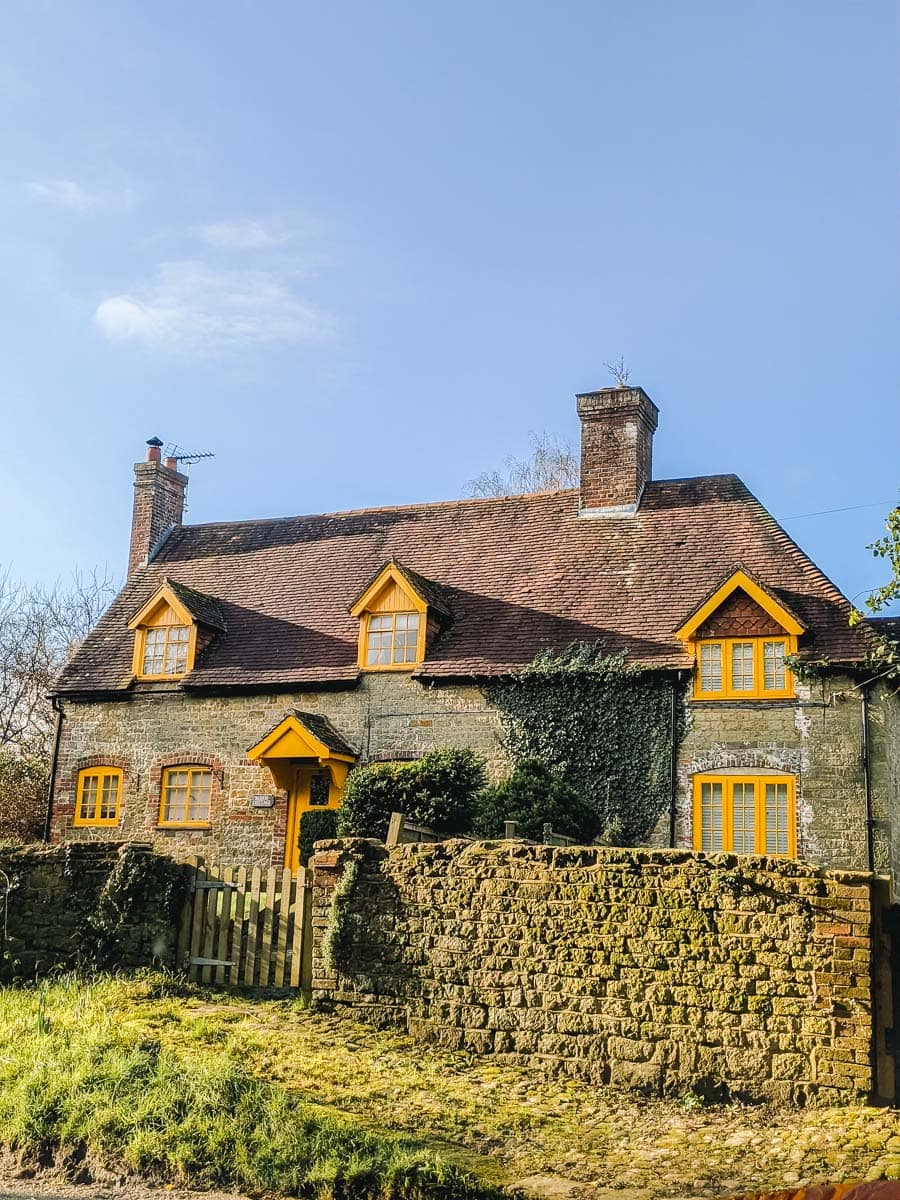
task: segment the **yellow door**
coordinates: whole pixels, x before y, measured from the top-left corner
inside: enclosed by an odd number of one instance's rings
[[[288,803],[284,867],[295,871],[300,865],[300,850],[299,843],[301,815],[304,809],[308,807],[309,773],[299,768],[295,776],[294,785],[289,794]]]

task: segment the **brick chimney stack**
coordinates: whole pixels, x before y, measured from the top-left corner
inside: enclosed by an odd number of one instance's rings
[[[636,512],[645,486],[652,476],[652,443],[658,420],[658,408],[640,387],[617,386],[576,395],[577,407],[582,426],[581,445],[580,515],[587,517],[630,514]]]
[[[163,535],[174,525],[180,524],[183,514],[187,476],[179,472],[177,460],[171,457],[161,462],[161,440],[154,437],[147,441],[146,461],[134,464],[134,503],[128,571],[129,577],[146,562]]]

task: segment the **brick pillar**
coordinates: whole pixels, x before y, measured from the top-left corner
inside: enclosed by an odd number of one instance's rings
[[[636,510],[645,486],[652,474],[652,442],[658,419],[658,409],[642,388],[614,387],[576,395],[578,413],[582,424],[581,449],[581,486],[580,509],[584,516],[632,512]]]
[[[135,464],[134,501],[128,571],[129,577],[146,562],[163,534],[173,526],[181,523],[188,477],[177,470],[177,462],[173,459],[161,460],[159,438],[149,439],[146,461]]]

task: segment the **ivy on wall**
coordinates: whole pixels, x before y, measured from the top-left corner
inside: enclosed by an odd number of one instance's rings
[[[87,912],[82,926],[78,962],[82,968],[107,969],[138,956],[149,962],[151,957],[166,960],[175,926],[187,893],[187,868],[163,856],[156,855],[137,847],[124,846],[97,899],[96,906]]]
[[[635,667],[625,662],[625,653],[606,654],[601,643],[577,643],[560,652],[544,651],[516,674],[487,684],[486,697],[500,712],[504,743],[513,760],[539,759],[582,796],[596,812],[598,837],[609,843],[632,845],[645,840],[671,802],[673,752],[685,730],[685,689],[674,676]]]

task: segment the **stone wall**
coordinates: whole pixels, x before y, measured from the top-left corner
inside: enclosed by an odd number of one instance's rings
[[[797,849],[799,858],[833,868],[868,870],[865,785],[862,755],[862,696],[851,679],[836,674],[814,685],[799,684],[796,701],[689,701],[688,728],[679,753],[676,832],[676,846],[689,849],[693,843],[693,776],[705,772],[751,774],[768,771],[796,777]],[[890,870],[889,855],[885,846],[875,867],[886,872]]]
[[[287,799],[263,764],[249,762],[246,753],[294,707],[325,716],[364,761],[412,758],[440,746],[469,746],[484,756],[493,775],[503,774],[509,767],[498,742],[498,718],[476,686],[428,687],[403,675],[371,674],[350,690],[237,696],[196,696],[166,684],[135,691],[121,700],[85,703],[66,701],[53,810],[52,840],[150,842],[158,852],[184,859],[195,854],[224,865],[281,865],[284,859]],[[209,828],[168,830],[159,827],[161,770],[178,762],[210,765],[214,777]],[[124,769],[119,827],[72,827],[79,771],[83,767],[103,763]],[[256,792],[276,795],[274,809],[252,809],[250,799]]]
[[[518,843],[446,843],[401,846],[389,853],[376,842],[321,842],[314,866],[313,1000],[369,1021],[398,1024],[414,1035],[450,1049],[492,1054],[504,1061],[565,1071],[596,1082],[677,1094],[693,1089],[782,1102],[834,1102],[867,1095],[874,1087],[870,876],[827,872],[792,861],[666,851],[539,847]],[[350,862],[357,863],[357,879],[345,898],[334,901],[335,890]],[[338,929],[336,966],[325,951]]]
[[[66,701],[52,825],[53,841],[148,841],[160,852],[181,858],[197,854],[225,865],[279,865],[283,862],[287,800],[264,765],[247,760],[247,751],[293,707],[324,715],[356,751],[360,762],[414,757],[439,746],[468,746],[485,757],[492,777],[505,775],[510,767],[501,743],[499,717],[478,687],[456,684],[429,687],[405,675],[369,674],[350,690],[237,696],[196,696],[171,685],[143,685],[120,700],[85,703]],[[677,757],[675,846],[687,849],[693,844],[693,776],[699,772],[780,773],[795,775],[798,824],[798,856],[827,867],[863,870],[868,867],[865,784],[862,754],[861,694],[848,677],[834,675],[817,685],[800,685],[795,701],[687,702],[687,731]],[[900,754],[900,702],[879,689],[871,703],[872,783],[876,871],[900,875]],[[215,775],[209,828],[171,831],[158,827],[162,768],[180,762],[207,763]],[[116,828],[72,828],[78,769],[101,763],[123,767],[121,818]],[[670,813],[666,811],[646,841],[659,849],[670,844]],[[276,795],[272,809],[252,809],[251,798],[256,792]]]
[[[124,969],[157,963],[174,967],[176,926],[185,892],[184,869],[149,853],[146,846],[106,844],[98,845],[76,844],[56,847],[30,846],[0,852],[0,912],[3,916],[0,980],[31,977],[82,965]]]

